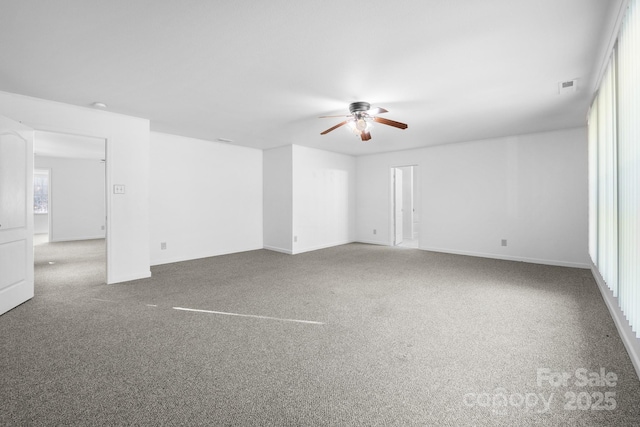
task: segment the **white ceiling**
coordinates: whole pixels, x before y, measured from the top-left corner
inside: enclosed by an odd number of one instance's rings
[[[83,106],[99,101],[108,104],[108,111],[149,118],[152,130],[211,140],[222,138],[233,140],[233,144],[266,149],[291,143],[357,155],[585,125],[587,109],[622,0],[370,0],[365,2],[289,0],[253,1],[165,0],[53,1],[3,1],[0,16],[0,90]],[[320,132],[342,121],[317,116],[348,113],[349,102],[366,101],[389,110],[385,117],[409,124],[407,131],[376,124],[371,141],[365,142],[341,128],[321,137]],[[578,92],[559,96],[558,83],[578,78]]]
[[[100,138],[43,131],[36,131],[34,137],[34,154],[37,156],[58,157],[91,160],[105,160],[106,152],[105,140]]]

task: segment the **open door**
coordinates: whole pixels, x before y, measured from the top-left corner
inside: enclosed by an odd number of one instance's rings
[[[394,245],[400,245],[403,240],[403,174],[402,170],[398,168],[394,168],[394,227],[395,231],[394,236]]]
[[[19,123],[0,115],[0,315],[19,305],[33,297],[34,293],[33,226],[33,130]]]

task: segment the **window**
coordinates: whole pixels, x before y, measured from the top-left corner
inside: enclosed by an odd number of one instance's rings
[[[640,67],[640,0],[631,0],[619,34],[617,48],[613,51],[589,116],[590,229],[589,246],[592,260],[606,284],[611,290],[621,310],[636,336],[640,338],[640,150],[640,86],[637,81]]]
[[[48,214],[49,200],[49,175],[48,171],[34,171],[33,185],[34,187],[34,214]]]

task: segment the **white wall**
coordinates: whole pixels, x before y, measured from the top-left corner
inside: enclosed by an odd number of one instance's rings
[[[355,186],[356,166],[355,157],[316,149],[293,145],[293,208],[292,227],[294,239],[293,246],[293,254],[347,243],[355,241]]]
[[[264,198],[263,202],[264,216],[263,220],[264,228],[264,248],[291,254],[293,250],[292,224],[293,206],[293,198],[292,145],[263,151],[263,191]]]
[[[386,245],[391,243],[391,196],[390,167],[414,164],[419,165],[420,197],[420,249],[588,268],[587,243],[587,160],[586,127],[558,131],[463,143],[359,157],[357,187],[357,240]],[[501,239],[508,239],[507,247],[501,247]]]
[[[42,214],[34,214],[34,234],[45,234],[49,233],[49,215],[41,213]]]
[[[81,107],[8,93],[0,91],[0,114],[21,122],[25,125],[35,129],[89,136],[107,139],[107,187],[112,188],[113,184],[122,184],[126,186],[126,194],[113,194],[110,190],[107,197],[107,213],[108,217],[107,232],[107,282],[113,283],[142,278],[150,276],[149,225],[149,120],[142,119]]]
[[[161,133],[151,132],[151,150],[150,185],[151,263],[154,265],[263,248],[262,209],[262,151],[255,149]],[[166,250],[161,249],[161,242],[166,242]]]
[[[105,164],[98,160],[91,160],[60,158],[35,156],[35,168],[50,169],[49,179],[51,191],[49,197],[49,215],[51,215],[51,227],[49,239],[51,242],[105,238]]]
[[[348,156],[297,146],[261,151],[163,134],[153,134],[154,146],[150,151],[149,120],[0,92],[0,113],[33,128],[103,138],[107,140],[107,188],[117,184],[126,185],[126,194],[107,193],[108,227],[108,283],[150,277],[149,262],[160,263],[265,247],[296,253],[353,241],[391,244],[391,193],[390,168],[396,166],[419,165],[420,248],[425,249],[572,266],[587,266],[587,170],[586,129],[582,128],[448,145],[353,158]],[[150,156],[153,167],[152,198],[149,191]],[[167,251],[159,251],[161,241],[167,242]],[[499,246],[501,239],[508,239],[508,247]]]

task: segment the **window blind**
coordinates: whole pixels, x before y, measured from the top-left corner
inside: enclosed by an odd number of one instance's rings
[[[626,17],[622,23],[618,40],[617,73],[618,117],[617,156],[619,245],[618,250],[618,280],[620,308],[628,319],[636,336],[640,338],[640,165],[640,13],[637,0],[630,2]]]
[[[588,119],[588,160],[589,182],[589,254],[594,265],[598,265],[598,208],[598,154],[597,150],[598,144],[598,118],[597,97],[591,107]]]
[[[617,190],[616,157],[616,130],[615,51],[604,74],[596,101],[597,105],[597,155],[598,159],[597,172],[598,190],[597,201],[597,239],[598,243],[597,258],[597,266],[607,286],[612,290],[614,297],[618,296],[617,278],[618,266]]]

